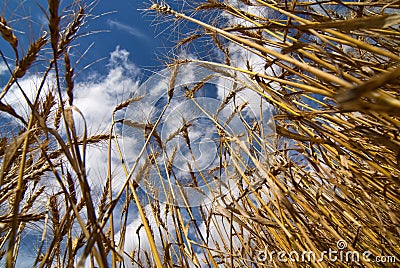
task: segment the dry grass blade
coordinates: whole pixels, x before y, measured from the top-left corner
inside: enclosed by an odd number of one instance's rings
[[[9,268],[14,266],[19,252],[15,249],[19,246],[17,242],[19,240],[20,232],[20,224],[18,221],[18,217],[20,210],[20,204],[22,200],[26,187],[25,183],[23,178],[26,165],[28,149],[30,144],[29,140],[29,135],[32,130],[33,120],[33,116],[31,116],[28,124],[26,134],[23,138],[23,144],[22,151],[20,159],[16,159],[19,163],[15,192],[14,197],[12,201],[11,208],[12,221],[11,222],[11,230],[8,237],[9,243],[7,251],[6,260],[6,267]],[[17,143],[18,147],[22,145],[22,141]]]
[[[15,78],[19,78],[23,77],[32,64],[36,59],[41,49],[46,45],[47,41],[47,35],[42,35],[39,39],[32,43],[31,44],[26,55],[22,58],[18,65],[13,74]]]
[[[63,4],[58,0],[48,0],[50,34],[35,37],[13,70],[9,67],[8,81],[0,96],[0,110],[7,120],[17,119],[25,125],[1,134],[0,145],[1,168],[0,173],[0,258],[7,267],[17,267],[23,259],[27,233],[40,236],[33,258],[35,267],[120,267],[281,267],[373,267],[378,264],[361,258],[365,251],[371,257],[386,256],[388,261],[380,266],[396,265],[400,257],[400,182],[400,101],[399,94],[400,60],[399,3],[383,1],[361,2],[326,1],[312,2],[297,1],[229,0],[183,3],[179,12],[165,3],[152,2],[151,9],[174,20],[170,26],[176,29],[196,28],[178,34],[177,46],[193,59],[192,48],[198,60],[175,57],[162,79],[165,95],[152,107],[142,107],[148,96],[132,96],[114,107],[109,133],[88,134],[87,123],[82,113],[74,104],[76,76],[75,42],[90,13],[80,0]],[[102,185],[92,185],[86,157],[88,145],[107,145],[107,174]],[[19,82],[37,67],[45,68],[32,103]],[[19,114],[18,109],[3,98],[14,85],[25,94],[29,121]],[[16,51],[21,50],[14,30],[0,17],[1,37]],[[132,153],[121,149],[121,130],[142,135],[138,140],[128,136],[126,146],[142,144],[131,160],[123,156]],[[199,120],[183,117],[183,112],[175,108],[185,101],[205,118]],[[137,119],[121,117],[136,103],[142,109]],[[342,253],[343,259],[332,259],[325,253],[328,249]],[[156,117],[141,118],[148,108],[157,108]],[[213,157],[208,167],[201,166],[204,155]],[[206,202],[196,207],[191,204],[201,195]],[[344,260],[352,252],[358,252],[361,259]],[[186,83],[187,74],[191,78],[200,74],[200,79]],[[277,252],[284,252],[288,258],[280,262]],[[179,111],[179,120],[169,115],[171,111]],[[208,138],[206,146],[198,141],[203,135]],[[43,53],[50,42],[53,53]],[[302,252],[312,259],[301,262]],[[200,128],[195,124],[205,121],[210,124]],[[194,72],[185,66],[198,67]],[[211,95],[212,101],[201,102]],[[158,201],[165,196],[166,204]],[[57,68],[61,61],[65,68]],[[219,85],[226,78],[228,83]]]
[[[257,260],[255,255],[261,248],[268,257],[270,252],[313,252],[318,256],[327,248],[337,249],[337,241],[346,241],[346,250],[356,252],[370,251],[375,256],[392,256],[392,260],[400,258],[397,245],[400,241],[399,218],[394,215],[400,212],[399,177],[399,99],[398,74],[399,18],[397,4],[384,2],[369,3],[335,1],[314,3],[298,2],[255,1],[211,1],[195,6],[196,16],[177,12],[167,5],[155,4],[150,8],[158,12],[194,23],[211,35],[204,35],[216,50],[229,48],[230,66],[220,64],[221,58],[212,63],[200,60],[195,62],[241,72],[253,78],[247,86],[274,107],[278,144],[271,163],[255,158],[257,148],[248,146],[236,137],[226,136],[224,146],[233,160],[233,165],[241,182],[236,183],[238,193],[214,200],[217,211],[202,212],[205,228],[203,233],[206,239],[199,243],[205,250],[202,256],[208,265],[214,264],[228,267],[245,266],[284,265],[273,258],[265,261]],[[308,264],[295,259],[287,261],[286,265],[304,267],[310,265],[321,267],[339,266],[348,267],[355,263],[325,258],[323,262],[312,261]],[[233,87],[219,108],[219,112],[236,95]],[[248,126],[249,140],[260,136],[260,130]],[[224,19],[219,20],[208,16],[211,11],[222,15]],[[370,263],[360,260],[359,266],[372,267]],[[211,174],[224,166],[223,158],[220,165],[207,174]],[[247,155],[252,163],[247,166],[242,156]],[[257,62],[260,71],[256,72],[250,62]],[[187,96],[194,100],[194,94],[187,87]],[[223,37],[227,40],[223,45],[214,35]],[[177,42],[195,42],[196,38],[188,38]],[[236,60],[232,48],[239,50]],[[185,135],[189,141],[190,128]],[[225,134],[222,124],[219,131]],[[383,231],[386,239],[380,240]],[[191,173],[197,170],[191,165]],[[234,111],[241,109],[237,104]]]
[[[16,160],[17,154],[16,154],[18,149],[19,150],[22,144],[25,140],[28,135],[29,135],[29,131],[25,132],[24,132],[18,136],[15,140],[11,141],[5,149],[1,168],[2,172],[0,174],[0,185],[3,185],[4,181],[3,181],[5,173],[8,169],[12,162]]]
[[[68,46],[74,39],[82,24],[86,16],[85,11],[85,7],[81,7],[78,12],[74,13],[74,19],[63,32],[58,48],[58,54],[59,54],[63,53]]]
[[[191,35],[181,40],[177,45],[177,47],[183,46],[183,45],[191,42],[198,38],[199,38],[203,35],[201,34],[195,34]]]
[[[53,49],[54,51],[58,47],[59,35],[59,24],[60,20],[59,13],[59,0],[48,0],[48,8],[50,15],[49,20],[50,38]]]
[[[73,104],[73,98],[74,100],[73,93],[74,86],[73,77],[74,71],[72,67],[71,66],[70,59],[67,51],[64,56],[65,68],[65,73],[66,87],[66,91],[68,98],[68,102],[71,107]]]
[[[143,96],[138,96],[130,98],[123,102],[119,104],[115,107],[114,112],[116,112],[125,108],[129,106],[131,103],[142,100],[145,97]]]
[[[155,4],[150,8],[164,14],[171,14],[175,16],[195,23],[209,31],[215,32],[228,39],[238,43],[244,46],[250,47],[260,52],[265,54],[287,62],[315,75],[321,79],[330,82],[336,83],[342,86],[350,88],[351,84],[337,77],[313,67],[306,64],[286,55],[280,53],[251,41],[248,40],[237,35],[232,34],[223,30],[212,26],[196,19],[177,12],[173,10],[169,7]]]
[[[32,41],[20,61],[17,54],[14,71],[8,66],[6,57],[1,53],[4,60],[9,68],[9,79],[0,95],[0,99],[4,98],[13,85],[25,96],[18,101],[27,108],[29,122],[16,113],[17,107],[0,102],[0,108],[5,116],[2,120],[17,119],[24,123],[24,127],[17,126],[8,133],[1,133],[5,136],[1,141],[0,152],[2,159],[0,186],[1,205],[9,198],[9,210],[2,205],[1,221],[7,221],[7,228],[1,231],[7,231],[0,238],[0,248],[2,263],[7,267],[17,267],[22,259],[21,251],[26,243],[25,235],[30,232],[43,234],[40,245],[29,245],[38,249],[34,266],[43,267],[57,266],[58,267],[75,265],[80,249],[85,246],[100,267],[108,267],[105,248],[109,241],[98,227],[94,209],[93,197],[88,184],[85,166],[85,148],[87,144],[98,144],[111,136],[100,134],[87,137],[85,130],[82,137],[77,136],[77,128],[71,111],[80,112],[72,106],[73,102],[74,73],[72,67],[74,63],[69,57],[70,45],[77,36],[78,31],[83,22],[85,8],[81,7],[77,10],[59,11],[60,1],[48,0],[50,37],[45,34]],[[17,81],[30,72],[38,72],[34,67],[40,62],[39,71],[40,83],[28,90]],[[1,16],[0,29],[3,37],[16,51],[18,42],[12,30]],[[64,52],[65,72],[60,72],[56,63]],[[50,38],[53,54],[41,53],[48,42]],[[31,89],[35,95],[33,104],[29,99],[27,93]],[[61,98],[66,90],[69,107],[65,107],[66,102]],[[56,85],[49,75],[52,73],[56,74]],[[76,240],[72,237],[76,235],[75,230],[82,233]],[[66,81],[66,89],[61,86],[60,80]],[[46,228],[51,226],[52,237]],[[65,126],[60,127],[62,118]],[[79,3],[74,1],[72,8]],[[54,193],[58,186],[60,192]],[[53,185],[53,179],[59,182]],[[62,17],[64,23],[59,23]],[[54,98],[58,93],[59,99]],[[66,198],[59,198],[62,194]],[[48,127],[53,124],[55,128]],[[88,210],[83,212],[83,207]],[[43,205],[47,202],[48,206]]]
[[[384,86],[390,82],[398,80],[400,76],[400,66],[397,66],[390,70],[389,70],[382,74],[376,76],[359,85],[358,85],[351,89],[343,91],[337,94],[336,100],[342,105],[348,102],[351,102],[356,99],[369,94],[379,88]],[[399,101],[393,97],[393,103],[397,103]],[[400,104],[393,108],[397,109],[400,108]],[[385,96],[389,99],[391,96]]]
[[[7,113],[13,117],[17,119],[26,124],[26,123],[25,119],[14,110],[13,107],[7,104],[3,104],[0,100],[0,111],[2,111]]]
[[[179,64],[175,64],[173,68],[171,76],[168,87],[168,101],[170,101],[173,96],[175,87],[175,83],[176,77],[178,73],[179,68]]]
[[[11,45],[14,50],[16,54],[16,58],[18,59],[18,51],[17,53],[18,40],[16,36],[14,34],[12,28],[10,28],[7,24],[6,20],[1,16],[0,17],[0,31],[3,38],[6,41]]]
[[[380,29],[387,28],[400,23],[400,15],[382,15],[378,16],[366,17],[361,18],[329,22],[324,22],[301,25],[295,28],[300,30],[304,30],[313,29],[313,30],[320,29],[325,29],[334,28],[347,31],[363,29]]]

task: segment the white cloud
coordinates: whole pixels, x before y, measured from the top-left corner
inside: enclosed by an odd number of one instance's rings
[[[4,102],[8,104],[13,107],[17,114],[23,117],[27,121],[30,114],[30,109],[28,104],[21,90],[22,89],[32,104],[35,99],[41,83],[43,78],[38,74],[29,74],[22,79],[18,80],[21,89],[19,87],[15,84],[11,87],[7,93],[4,98]],[[49,78],[44,85],[40,97],[42,98],[50,91],[52,87],[54,82],[49,81],[54,81],[54,77],[53,73],[49,73]]]
[[[148,41],[148,37],[145,34],[135,27],[131,26],[132,25],[127,25],[118,21],[109,19],[108,18],[107,23],[111,28],[115,28],[118,30],[126,32],[131,35],[137,38]]]
[[[111,121],[111,115],[114,108],[118,103],[128,98],[131,93],[138,87],[137,75],[141,72],[134,64],[129,61],[129,52],[123,49],[117,47],[115,51],[111,53],[108,67],[109,69],[107,74],[103,76],[95,75],[94,78],[84,81],[76,83],[74,94],[75,96],[74,103],[83,113],[86,119],[89,123],[91,129],[100,129],[108,126]]]
[[[136,91],[138,86],[138,76],[140,72],[139,68],[129,61],[129,52],[118,47],[110,55],[110,59],[108,65],[108,73],[104,75],[97,74],[85,81],[77,82],[75,87],[74,96],[74,105],[78,107],[83,114],[87,123],[89,134],[94,135],[102,133],[108,133],[110,129],[112,117],[112,112],[117,104],[129,98],[132,93]],[[106,182],[108,165],[107,144],[101,146],[89,146],[87,152],[87,168],[91,182],[95,193],[102,190]],[[121,173],[120,160],[114,149],[111,160],[113,168],[118,167],[113,174],[113,188],[114,192],[119,190],[123,183],[124,177]],[[79,121],[78,117],[75,118]]]
[[[0,63],[0,75],[2,75],[6,73],[7,71],[8,73],[8,69],[6,65],[7,64],[1,63]]]
[[[110,55],[107,73],[103,75],[96,73],[85,79],[75,81],[74,96],[74,104],[83,114],[87,123],[88,131],[88,136],[99,134],[108,133],[110,128],[112,111],[117,104],[125,100],[137,89],[138,83],[139,68],[129,61],[129,52],[118,47]],[[93,194],[101,193],[106,182],[108,157],[107,154],[107,146],[104,144],[93,146],[87,146],[87,165],[88,177],[92,186]],[[30,109],[19,88],[15,84],[8,92],[2,101],[12,106],[19,115],[20,115],[27,121],[30,114]],[[29,74],[17,81],[32,103],[35,98],[43,77],[39,74]],[[113,153],[112,158],[113,167],[119,167],[114,171],[115,177],[114,186],[114,190],[118,191],[123,179],[120,173],[118,177],[118,172],[120,168],[120,161],[117,155]],[[41,92],[40,98],[44,98],[48,92],[54,89],[55,85],[54,73],[50,73]],[[76,124],[78,135],[83,134],[83,122],[81,117],[75,114]],[[45,183],[48,187],[53,188],[58,185],[51,178]],[[4,68],[3,63],[0,66],[0,73]],[[63,124],[59,132],[64,132]],[[59,100],[55,91],[56,99]]]

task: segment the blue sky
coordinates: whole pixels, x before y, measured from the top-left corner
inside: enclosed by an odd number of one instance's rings
[[[101,59],[107,58],[95,64],[89,69],[104,73],[107,59],[111,52],[115,50],[117,46],[130,52],[130,60],[139,68],[143,70],[143,75],[150,75],[149,70],[154,71],[159,70],[162,66],[162,59],[168,47],[172,47],[172,42],[168,42],[168,38],[161,38],[159,35],[163,28],[163,24],[154,20],[154,15],[142,10],[149,6],[150,2],[132,0],[130,1],[113,1],[99,0],[94,6],[85,26],[81,28],[80,33],[83,34],[91,32],[96,32],[96,33],[81,37],[74,43],[78,45],[72,53],[81,53],[91,46],[85,57],[77,67],[77,71],[85,66]],[[21,47],[26,50],[31,40],[37,37],[41,30],[46,30],[47,25],[46,18],[39,5],[47,12],[47,1],[43,0],[33,1],[23,1],[5,1],[6,5],[3,6],[3,15],[9,22],[15,30]],[[0,45],[2,51],[7,57],[11,58],[13,54],[8,44],[1,40]],[[61,9],[68,9],[68,6],[61,5]]]
[[[117,46],[130,52],[130,60],[141,69],[150,69],[155,70],[160,68],[161,62],[157,59],[157,55],[164,51],[163,47],[170,44],[165,44],[166,41],[157,36],[156,28],[151,25],[157,22],[153,22],[154,16],[146,12],[139,10],[147,6],[139,1],[99,1],[99,5],[92,11],[97,14],[101,14],[109,12],[115,12],[100,17],[90,22],[89,29],[98,30],[104,29],[110,32],[99,33],[82,39],[82,46],[87,46],[95,41],[93,49],[88,57],[88,61],[102,58],[107,56],[110,52],[114,51]],[[98,63],[94,68],[101,70],[103,65]]]

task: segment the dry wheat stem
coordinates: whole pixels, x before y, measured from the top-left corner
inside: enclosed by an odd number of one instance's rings
[[[351,88],[352,84],[341,79],[335,76],[298,61],[288,56],[275,51],[266,47],[260,45],[238,36],[230,33],[218,28],[214,27],[203,22],[187,16],[181,13],[176,12],[169,8],[168,9],[164,6],[155,4],[150,8],[159,12],[168,14],[169,13],[179,18],[185,19],[201,26],[208,30],[219,34],[225,37],[244,45],[257,50],[264,53],[271,55],[276,58],[287,62],[296,66],[307,72],[311,73],[323,80],[335,83],[346,88]]]

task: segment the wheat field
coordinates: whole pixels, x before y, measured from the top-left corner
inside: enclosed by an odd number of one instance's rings
[[[68,10],[60,9],[60,0],[47,0],[47,31],[33,39],[25,50],[19,42],[20,34],[4,16],[0,16],[0,29],[3,43],[13,50],[12,58],[0,54],[9,71],[0,94],[0,119],[2,123],[0,145],[1,164],[0,179],[0,260],[5,267],[18,267],[22,244],[30,243],[35,253],[30,267],[398,267],[400,253],[400,3],[396,1],[295,1],[229,0],[147,2],[144,13],[154,17],[154,25],[164,25],[167,37],[176,43],[164,56],[165,69],[149,78],[130,98],[121,100],[109,116],[111,123],[95,134],[89,129],[90,123],[74,103],[76,63],[72,54],[82,26],[90,22],[95,9],[90,3],[72,0]],[[90,146],[101,146],[107,159],[107,171],[101,187],[93,188],[87,165],[87,151]],[[32,98],[19,82],[33,72],[39,79]],[[26,114],[7,102],[7,97],[15,91],[20,95]],[[206,146],[196,151],[196,138],[203,137],[208,136]],[[36,241],[26,241],[29,231],[39,234]],[[200,160],[212,154],[214,158],[205,165]],[[168,116],[172,113],[180,114],[179,121]],[[40,72],[36,68],[39,63],[44,67]],[[150,104],[154,105],[153,110],[146,112]],[[128,151],[138,145],[134,154]]]

